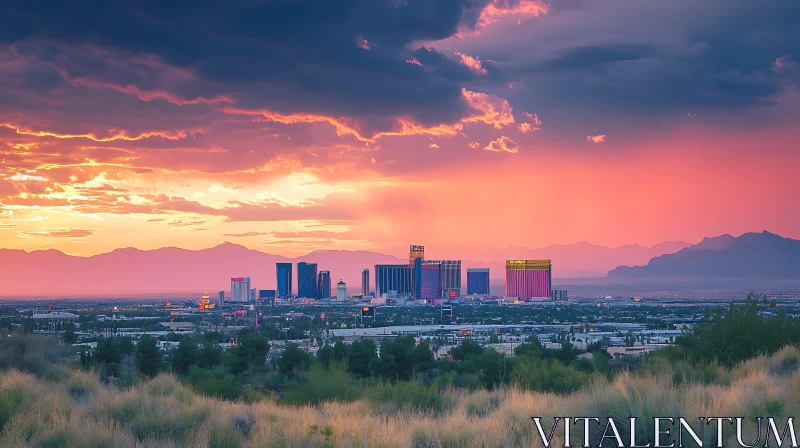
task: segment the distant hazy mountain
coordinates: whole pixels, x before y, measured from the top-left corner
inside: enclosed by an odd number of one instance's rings
[[[0,295],[99,295],[128,295],[152,293],[167,293],[206,292],[214,296],[221,290],[230,290],[230,277],[251,277],[251,286],[261,289],[275,289],[276,278],[275,263],[304,261],[320,263],[319,270],[330,270],[333,283],[343,278],[353,287],[360,284],[360,271],[377,263],[398,263],[404,261],[378,253],[363,251],[317,251],[296,259],[265,253],[229,242],[214,247],[197,251],[169,247],[144,251],[132,248],[118,249],[108,253],[87,257],[70,256],[56,250],[30,251],[0,249]],[[296,289],[296,267],[293,282]]]
[[[800,280],[800,241],[779,236],[765,231],[761,233],[747,233],[735,238],[727,234],[714,238],[706,238],[701,242],[672,254],[667,254],[655,257],[643,266],[621,266],[609,272],[608,277],[623,280],[659,279],[692,280],[708,279],[745,280]]]
[[[259,289],[275,289],[275,262],[318,262],[318,269],[331,271],[332,283],[342,279],[347,283],[350,292],[360,290],[362,270],[378,264],[406,263],[408,259],[367,251],[319,250],[294,259],[270,254],[229,243],[225,243],[208,249],[190,250],[169,247],[153,250],[126,248],[88,257],[70,256],[56,250],[32,251],[0,249],[0,296],[29,295],[132,295],[152,293],[171,293],[206,292],[214,296],[222,289],[228,291],[231,277],[251,277],[252,286]],[[616,265],[644,263],[654,256],[688,247],[688,243],[670,242],[651,247],[632,245],[610,248],[581,242],[568,245],[555,245],[539,249],[518,248],[496,249],[481,254],[482,261],[463,260],[463,267],[489,267],[492,279],[502,279],[504,274],[504,260],[508,258],[538,259],[547,258],[554,260],[554,278],[601,277]],[[437,249],[435,255],[450,254],[448,250]],[[429,258],[459,258],[457,252],[448,257],[434,256]],[[371,272],[371,284],[374,289],[374,272]],[[466,289],[466,275],[461,282]],[[293,281],[296,290],[296,271]]]

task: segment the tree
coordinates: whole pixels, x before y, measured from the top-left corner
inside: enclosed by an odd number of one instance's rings
[[[269,349],[269,345],[267,341],[263,336],[256,334],[250,334],[239,338],[238,344],[229,350],[229,356],[228,360],[231,373],[236,374],[242,373],[250,367],[256,367],[265,365],[266,361],[266,354]]]
[[[435,365],[434,356],[428,340],[424,340],[417,344],[412,353],[411,358],[414,368],[414,373],[421,373],[433,369]]]
[[[143,374],[150,377],[154,376],[161,368],[163,357],[155,339],[148,335],[143,335],[139,340],[136,349],[136,361],[139,371]]]
[[[480,356],[483,351],[482,347],[475,342],[470,339],[464,339],[460,345],[451,349],[450,353],[454,360],[458,362],[462,362],[467,359],[468,355]]]
[[[306,352],[302,350],[295,344],[290,344],[282,353],[277,362],[278,369],[283,374],[293,376],[302,370],[306,370],[310,364],[312,358]]]
[[[415,341],[412,336],[408,335],[391,339],[387,339],[382,342],[380,350],[380,369],[381,373],[385,378],[392,379],[406,380],[410,379],[414,368],[412,357],[412,352],[415,347]]]
[[[544,350],[539,340],[535,338],[533,338],[525,343],[520,345],[514,349],[514,354],[519,357],[541,358],[543,355]]]
[[[481,365],[482,363],[481,375],[481,379],[485,387],[492,389],[498,385],[508,382],[510,378],[511,369],[505,355],[497,352],[494,348],[489,348],[482,353]]]
[[[190,367],[196,363],[197,357],[197,346],[193,338],[185,335],[181,340],[177,348],[172,351],[172,367],[175,372],[182,374],[187,374]]]
[[[349,360],[348,364],[350,369],[354,374],[363,378],[373,375],[379,366],[379,360],[377,355],[375,342],[371,339],[363,339],[352,343],[349,352]]]
[[[67,344],[73,344],[77,343],[78,339],[78,337],[72,329],[68,329],[63,333],[62,338],[63,342]]]
[[[115,339],[111,338],[105,338],[98,341],[97,346],[94,352],[94,358],[96,362],[104,364],[112,364],[119,363],[121,359],[119,351],[119,347]]]
[[[117,338],[119,346],[119,351],[121,355],[133,355],[135,352],[135,346],[131,338],[127,336]]]
[[[772,354],[787,345],[800,343],[800,320],[787,317],[783,312],[774,317],[759,316],[759,303],[749,295],[744,305],[732,305],[727,311],[715,314],[710,321],[695,325],[691,333],[677,337],[674,342],[684,350],[685,355],[694,362],[716,360],[727,367],[731,367],[741,361],[763,354]]]
[[[330,344],[326,344],[321,348],[319,349],[316,355],[317,359],[323,364],[323,366],[327,367],[333,359],[334,349]]]
[[[333,349],[333,360],[339,362],[343,361],[348,360],[349,356],[349,347],[340,339],[335,342]]]
[[[197,365],[202,368],[208,368],[220,365],[222,364],[223,350],[215,342],[206,341],[200,348],[197,355]]]

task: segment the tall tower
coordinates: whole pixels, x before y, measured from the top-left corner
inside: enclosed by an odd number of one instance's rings
[[[456,297],[461,296],[461,260],[441,260],[440,265],[441,287],[441,292],[449,294],[449,290],[456,290]]]
[[[410,266],[406,264],[380,264],[375,266],[376,296],[379,296],[390,291],[394,291],[399,294],[410,294],[412,290],[412,270]]]
[[[421,299],[431,301],[441,299],[441,278],[440,276],[441,260],[424,260],[421,265],[421,273],[420,277],[421,291]]]
[[[282,298],[286,298],[291,296],[293,288],[292,287],[292,263],[276,263],[277,285],[278,297]]]
[[[409,255],[409,266],[413,266],[415,258],[420,258],[424,259],[424,246],[420,245],[411,245]]]
[[[409,252],[409,266],[411,269],[411,277],[412,287],[411,292],[414,300],[421,300],[421,263],[424,258],[424,246],[420,245],[411,245]]]
[[[318,281],[318,288],[317,286],[318,294],[318,299],[328,299],[332,296],[331,293],[331,280],[330,271],[324,270],[319,272]]]
[[[245,303],[250,301],[250,277],[235,277],[231,279],[231,302],[238,303]]]
[[[369,296],[370,292],[370,270],[367,268],[362,270],[362,293],[364,297]]]
[[[467,271],[467,294],[470,295],[474,294],[483,295],[489,295],[490,287],[489,289],[490,281],[489,268],[469,268]]]
[[[298,291],[298,297],[305,298],[311,298],[315,299],[318,297],[317,282],[317,264],[315,263],[298,262],[297,265]]]
[[[340,278],[340,280],[337,284],[337,293],[336,295],[337,301],[343,302],[346,301],[347,297],[347,287],[346,283],[342,280]]]
[[[522,301],[530,300],[532,298],[548,298],[552,297],[552,267],[551,260],[507,260],[506,265],[506,297],[517,297]]]

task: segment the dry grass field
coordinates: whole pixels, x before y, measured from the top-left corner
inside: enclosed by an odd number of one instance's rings
[[[654,375],[621,374],[610,382],[600,378],[572,395],[541,394],[513,389],[471,392],[451,390],[441,392],[445,407],[438,412],[410,411],[389,401],[377,403],[363,399],[347,403],[328,402],[316,407],[283,405],[266,399],[256,403],[222,401],[197,394],[166,373],[126,389],[102,384],[94,374],[65,368],[37,377],[12,370],[0,374],[0,446],[7,447],[407,447],[492,447],[541,446],[531,416],[542,416],[547,423],[552,416],[583,416],[612,417],[623,424],[632,415],[649,422],[652,417],[682,417],[695,421],[697,416],[741,416],[748,419],[747,433],[755,439],[755,416],[797,417],[800,406],[800,351],[789,346],[771,357],[762,356],[745,362],[726,373],[725,384],[684,384],[675,387],[670,370]],[[620,430],[626,439],[630,429],[621,426]],[[580,439],[582,432],[578,426],[572,433]],[[706,430],[707,441],[714,432]],[[734,431],[726,431],[734,439]],[[642,437],[649,436],[643,428]]]

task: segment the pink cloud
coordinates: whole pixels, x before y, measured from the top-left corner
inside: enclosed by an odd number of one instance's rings
[[[459,52],[455,52],[455,55],[459,56],[461,64],[465,65],[473,71],[479,74],[487,74],[487,70],[483,67],[480,60],[476,57],[470,56],[466,54]]]
[[[513,140],[506,136],[502,136],[490,142],[483,150],[498,152],[518,153],[519,148],[517,143]]]
[[[592,136],[587,136],[586,138],[588,142],[598,143],[602,143],[606,141],[605,140],[606,134],[600,134]]]
[[[541,129],[541,121],[536,114],[531,114],[527,112],[523,112],[523,114],[528,120],[528,122],[523,122],[518,125],[519,130],[524,134],[529,132],[538,131]]]
[[[90,230],[80,229],[57,229],[57,230],[30,232],[18,232],[18,236],[25,237],[46,237],[69,238],[84,238],[92,235],[94,233]]]
[[[478,22],[478,27],[483,27],[495,22],[505,16],[515,16],[522,17],[516,22],[520,24],[520,20],[539,16],[548,12],[548,3],[543,0],[492,0],[484,9],[481,13]]]
[[[360,48],[366,50],[370,50],[370,47],[368,42],[362,35],[358,35],[357,37],[356,35],[356,45]]]
[[[500,129],[506,126],[515,124],[515,120],[512,114],[513,110],[506,99],[493,95],[469,91],[462,88],[462,94],[467,102],[476,112],[460,121],[465,123],[480,122],[490,125],[496,129]]]

